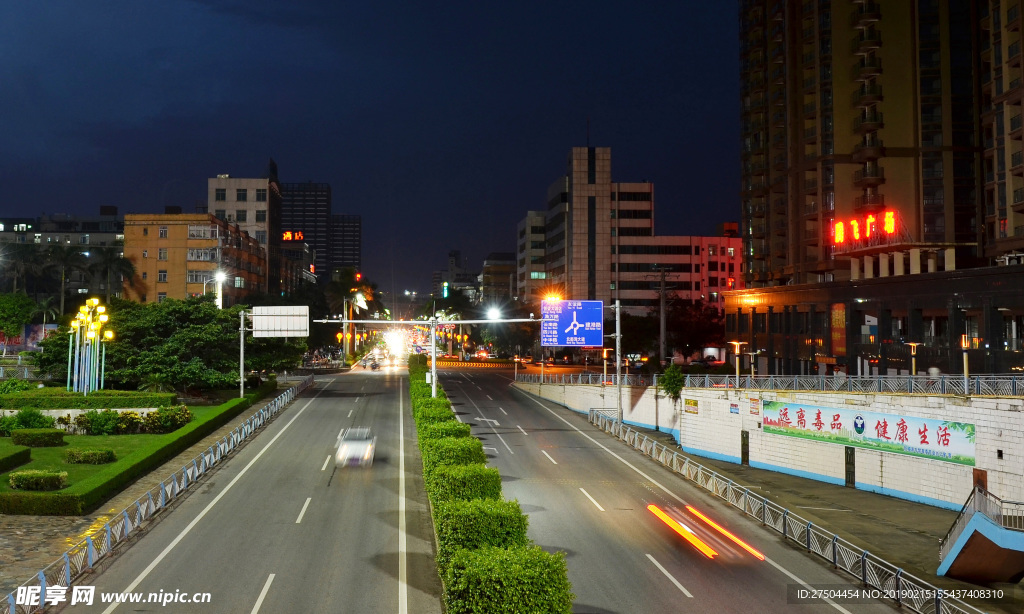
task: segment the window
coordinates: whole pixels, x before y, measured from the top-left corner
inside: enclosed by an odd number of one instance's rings
[[[238,209],[235,216],[236,222],[247,222],[247,209]]]
[[[168,252],[167,248],[159,248],[158,251],[158,260],[165,261],[168,259]]]
[[[158,283],[166,283],[167,281],[167,271],[165,270],[159,270],[158,273],[158,280],[157,278]]]
[[[546,272],[542,271],[531,271],[530,274],[530,278],[533,279],[546,279]]]
[[[707,248],[707,255],[710,256],[716,256],[717,246],[713,245],[708,245]]]
[[[80,240],[80,244],[88,245],[90,242],[90,235],[86,234],[82,234],[84,235],[80,235],[79,242]]]
[[[187,283],[205,283],[212,279],[213,279],[211,271],[203,270],[187,270]]]
[[[148,236],[148,227],[143,227],[142,232],[143,236]]]
[[[168,227],[166,226],[160,226],[159,229],[159,238],[168,238]]]
[[[226,188],[215,188],[215,201],[226,201]]]
[[[159,294],[158,292],[158,297],[157,301],[158,303],[162,303],[167,297],[167,296],[166,292],[160,292]]]
[[[244,288],[246,287],[245,283],[245,279],[244,277],[236,276],[234,279],[234,287],[237,288]]]
[[[255,200],[258,202],[267,202],[267,189],[263,188],[257,188],[255,191]]]
[[[727,249],[727,252],[729,257],[733,257],[734,255],[735,248],[730,247],[730,248]]]
[[[243,188],[238,188],[240,189],[236,189],[236,201],[243,202],[247,201],[247,189]]]
[[[142,272],[142,280],[147,280],[148,278],[148,273],[146,272]]]
[[[266,210],[255,210],[255,221],[259,223],[266,222]]]
[[[148,250],[143,250],[142,253],[142,257],[145,258],[143,259],[148,258]]]
[[[264,246],[267,242],[267,235],[266,231],[261,230],[257,230],[255,233],[255,237],[256,241]]]
[[[145,294],[141,294],[140,297],[140,301],[141,303],[145,303],[147,300],[147,295]]]
[[[224,220],[226,219],[226,210],[222,209],[216,209],[214,214],[217,219]]]

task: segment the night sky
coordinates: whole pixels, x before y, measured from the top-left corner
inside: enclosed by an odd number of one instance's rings
[[[530,209],[544,209],[547,187],[565,171],[570,147],[581,146],[590,145],[611,147],[613,181],[654,181],[656,234],[713,234],[718,222],[739,220],[739,77],[737,5],[732,0],[667,0],[659,2],[356,2],[304,0],[116,1],[51,0],[0,4],[0,181],[0,216],[36,216],[42,213],[96,214],[100,205],[116,205],[121,213],[162,212],[165,205],[180,205],[186,213],[206,197],[207,178],[223,172],[240,177],[264,176],[269,157],[277,162],[281,182],[329,182],[333,191],[333,212],[362,214],[364,273],[383,290],[429,292],[431,270],[446,268],[447,251],[458,248],[475,269],[489,251],[514,251],[515,224]]]

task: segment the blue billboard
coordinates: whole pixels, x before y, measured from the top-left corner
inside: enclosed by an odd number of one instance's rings
[[[598,347],[603,346],[603,303],[599,301],[588,301],[566,300],[552,301],[546,300],[542,302],[541,346]]]

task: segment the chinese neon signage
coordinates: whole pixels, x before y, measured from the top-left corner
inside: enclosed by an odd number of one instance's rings
[[[897,220],[895,211],[886,210],[878,213],[870,213],[860,219],[838,220],[833,223],[833,243],[838,246],[863,240],[867,240],[880,235],[890,237],[896,235],[897,229]]]
[[[282,241],[293,241],[291,240],[299,241],[304,240],[304,235],[303,231],[284,231],[282,237]]]

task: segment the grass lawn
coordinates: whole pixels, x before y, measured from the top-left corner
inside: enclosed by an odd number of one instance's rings
[[[141,449],[152,451],[152,444],[162,441],[170,441],[177,437],[175,432],[164,434],[111,435],[103,436],[81,435],[65,435],[64,440],[68,445],[57,447],[45,447],[31,448],[31,462],[12,469],[18,471],[31,469],[67,471],[68,475],[68,485],[70,486],[109,468],[110,464],[95,465],[66,463],[63,457],[64,451],[69,448],[88,449],[113,449],[119,462]],[[203,420],[218,410],[220,406],[200,406],[188,408],[194,415],[194,421]],[[0,455],[18,448],[11,443],[11,437],[0,437]],[[0,477],[0,492],[12,492],[9,482],[9,473],[2,473]]]

